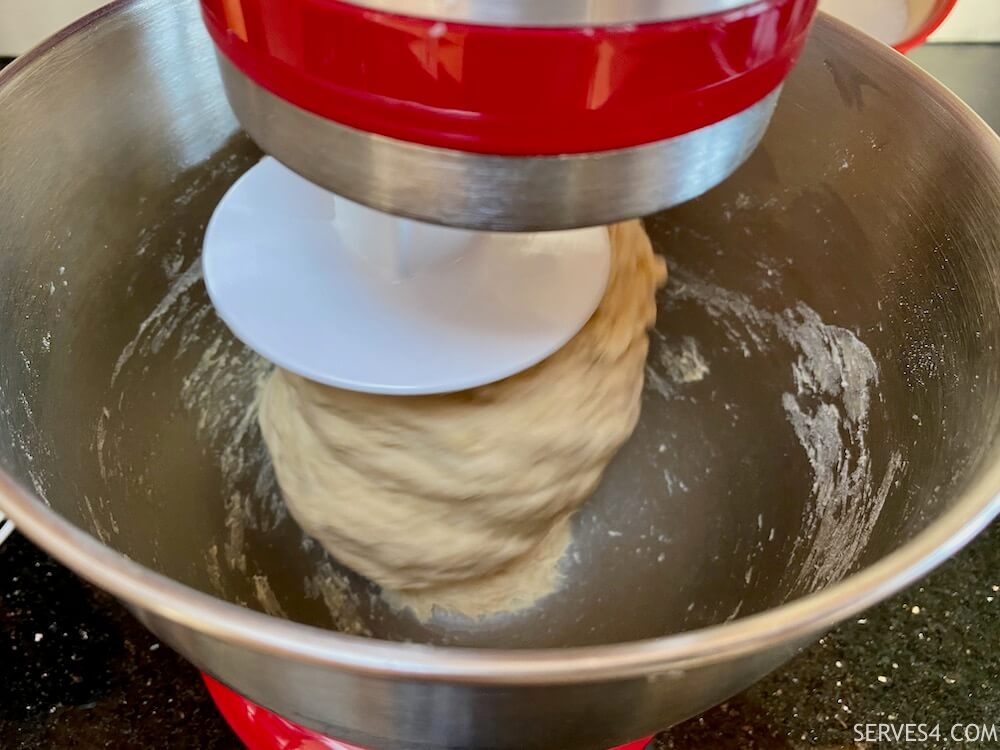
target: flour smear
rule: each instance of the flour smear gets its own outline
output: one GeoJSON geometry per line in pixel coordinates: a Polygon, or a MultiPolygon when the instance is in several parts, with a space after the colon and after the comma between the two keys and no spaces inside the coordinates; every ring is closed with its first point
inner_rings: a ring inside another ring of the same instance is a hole
{"type": "MultiPolygon", "coordinates": [[[[276,617],[288,617],[267,574],[258,568],[248,538],[248,532],[270,533],[290,520],[282,502],[257,424],[259,386],[274,367],[234,338],[216,316],[204,290],[201,263],[197,258],[186,267],[174,257],[162,267],[171,282],[163,297],[156,303],[118,356],[109,381],[108,403],[95,425],[94,441],[100,472],[105,481],[121,471],[108,436],[125,388],[136,388],[134,376],[146,366],[155,366],[162,351],[172,352],[173,359],[194,362],[180,380],[179,405],[196,419],[198,442],[209,449],[217,462],[221,484],[221,495],[217,500],[224,508],[224,523],[220,538],[200,555],[210,584],[220,596],[232,597],[232,587],[226,583],[231,576],[250,582],[250,591],[260,608],[276,617]]],[[[336,571],[329,562],[321,561],[302,584],[305,597],[325,603],[336,629],[359,634],[367,632],[358,615],[358,601],[346,577],[336,571]]],[[[103,540],[108,535],[98,522],[100,515],[90,512],[97,532],[103,540]]],[[[310,540],[303,538],[303,545],[311,548],[310,540]]]]}
{"type": "MultiPolygon", "coordinates": [[[[699,305],[721,328],[727,338],[746,358],[770,352],[776,344],[790,345],[794,353],[788,372],[788,388],[781,396],[781,407],[810,465],[812,473],[811,496],[806,504],[796,548],[805,547],[805,560],[798,569],[796,587],[812,592],[846,577],[867,546],[893,482],[905,464],[901,453],[894,451],[884,466],[875,466],[869,447],[872,396],[878,386],[879,371],[871,351],[851,330],[825,323],[816,311],[802,303],[777,312],[757,307],[747,295],[721,287],[675,266],[672,270],[673,285],[667,289],[669,299],[688,301],[699,305]]],[[[676,351],[667,354],[675,369],[691,359],[676,351]]]]}

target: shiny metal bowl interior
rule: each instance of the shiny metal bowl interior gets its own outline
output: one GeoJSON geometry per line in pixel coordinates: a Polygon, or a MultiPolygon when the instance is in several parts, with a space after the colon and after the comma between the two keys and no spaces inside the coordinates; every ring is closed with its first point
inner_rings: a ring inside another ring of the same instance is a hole
{"type": "Polygon", "coordinates": [[[673,269],[652,343],[642,422],[577,520],[564,588],[530,612],[474,623],[443,617],[425,625],[392,610],[300,533],[281,507],[252,414],[255,384],[266,369],[214,317],[201,282],[198,258],[203,227],[224,190],[260,156],[229,112],[194,3],[145,0],[115,3],[22,59],[0,77],[0,273],[5,291],[0,301],[0,505],[25,533],[77,571],[121,597],[144,623],[198,665],[269,708],[335,736],[381,748],[601,748],[693,715],[753,682],[829,625],[890,594],[954,552],[997,513],[1000,484],[1000,147],[995,136],[957,100],[909,63],[826,18],[819,21],[803,60],[789,81],[764,143],[732,179],[697,201],[649,218],[646,227],[673,269]]]}

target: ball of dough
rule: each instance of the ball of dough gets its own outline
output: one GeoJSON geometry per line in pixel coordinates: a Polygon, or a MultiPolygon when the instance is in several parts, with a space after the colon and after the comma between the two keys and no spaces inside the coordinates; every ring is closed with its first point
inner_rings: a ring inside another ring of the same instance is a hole
{"type": "Polygon", "coordinates": [[[602,300],[586,326],[558,352],[534,367],[500,382],[452,394],[402,397],[353,392],[320,384],[278,369],[265,384],[258,417],[285,502],[299,524],[341,562],[388,589],[402,591],[427,589],[491,576],[527,555],[593,491],[608,463],[633,430],[638,418],[648,343],[647,330],[655,320],[655,293],[667,276],[662,259],[655,255],[639,220],[609,226],[612,250],[610,279],[602,300]]]}

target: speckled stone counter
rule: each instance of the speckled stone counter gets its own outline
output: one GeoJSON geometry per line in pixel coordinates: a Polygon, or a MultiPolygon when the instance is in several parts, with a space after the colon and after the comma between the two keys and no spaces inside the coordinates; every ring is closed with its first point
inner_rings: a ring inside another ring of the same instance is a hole
{"type": "MultiPolygon", "coordinates": [[[[1000,724],[1000,527],[996,523],[965,550],[913,588],[834,630],[783,668],[734,699],[660,736],[657,747],[702,750],[713,748],[808,748],[889,747],[858,742],[853,725],[880,722],[941,724],[943,740],[908,745],[912,747],[951,747],[945,736],[953,723],[1000,724]]],[[[16,534],[0,550],[0,749],[11,750],[62,748],[186,748],[239,750],[239,744],[215,711],[194,669],[137,624],[115,600],[82,582],[16,534]]],[[[995,83],[1000,66],[1000,46],[944,45],[919,49],[912,57],[966,99],[995,128],[1000,128],[1000,91],[995,83]]],[[[963,743],[961,747],[1000,747],[1000,743],[963,743]]]]}

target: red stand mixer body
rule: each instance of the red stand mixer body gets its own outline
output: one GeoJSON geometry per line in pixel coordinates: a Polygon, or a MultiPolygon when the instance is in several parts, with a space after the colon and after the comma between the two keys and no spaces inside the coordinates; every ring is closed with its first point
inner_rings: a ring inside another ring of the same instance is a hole
{"type": "MultiPolygon", "coordinates": [[[[576,2],[565,0],[367,0],[351,4],[330,0],[202,0],[204,18],[217,50],[227,94],[239,121],[264,150],[321,187],[375,208],[432,222],[487,230],[542,230],[601,224],[645,214],[691,199],[722,181],[745,160],[763,136],[783,82],[803,46],[817,0],[663,0],[576,2]]],[[[301,747],[357,750],[277,716],[206,676],[206,683],[223,714],[251,750],[301,747]]],[[[645,739],[622,748],[644,748],[645,739]]]]}
{"type": "Polygon", "coordinates": [[[632,3],[516,0],[369,0],[355,4],[324,0],[203,0],[204,19],[217,47],[227,93],[240,122],[264,150],[315,183],[373,208],[443,224],[501,230],[556,229],[600,224],[641,215],[693,198],[724,179],[748,156],[764,132],[781,85],[802,48],[817,0],[648,0],[632,3]]]}

